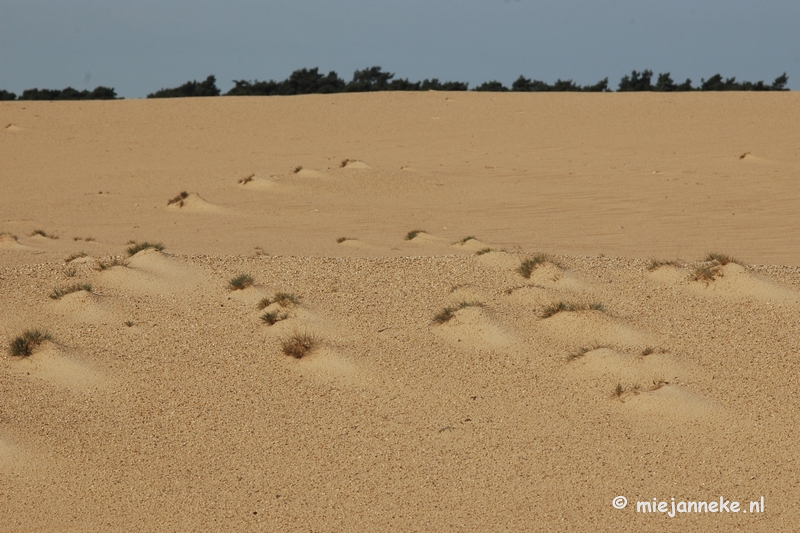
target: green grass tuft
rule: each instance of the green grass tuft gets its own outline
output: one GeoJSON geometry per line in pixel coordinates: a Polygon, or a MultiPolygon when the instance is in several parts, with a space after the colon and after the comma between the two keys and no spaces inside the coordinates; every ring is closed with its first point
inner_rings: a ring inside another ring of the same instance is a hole
{"type": "Polygon", "coordinates": [[[548,262],[548,257],[544,254],[537,254],[532,258],[524,260],[517,269],[517,272],[521,274],[524,278],[529,279],[533,271],[540,266],[548,262]]]}
{"type": "Polygon", "coordinates": [[[127,249],[128,256],[132,256],[136,254],[141,251],[148,249],[154,249],[158,251],[163,251],[164,245],[160,243],[156,243],[144,242],[138,243],[134,241],[130,241],[131,246],[127,249]]]}
{"type": "Polygon", "coordinates": [[[268,312],[261,316],[261,320],[271,326],[275,324],[280,321],[285,320],[289,318],[289,314],[285,312],[283,313],[279,313],[276,311],[271,311],[273,312],[268,312]]]}
{"type": "Polygon", "coordinates": [[[61,288],[55,288],[51,294],[49,295],[51,299],[59,299],[66,295],[76,292],[80,291],[84,291],[91,292],[92,288],[91,284],[85,283],[80,284],[75,284],[67,287],[61,288]]]}
{"type": "Polygon", "coordinates": [[[44,330],[35,329],[25,331],[22,335],[15,338],[11,343],[9,349],[10,355],[15,356],[27,357],[33,354],[34,349],[40,345],[45,341],[52,340],[52,338],[48,332],[44,330]]]}
{"type": "Polygon", "coordinates": [[[242,290],[253,285],[254,281],[253,277],[248,274],[242,273],[229,280],[228,285],[231,290],[242,290]]]}

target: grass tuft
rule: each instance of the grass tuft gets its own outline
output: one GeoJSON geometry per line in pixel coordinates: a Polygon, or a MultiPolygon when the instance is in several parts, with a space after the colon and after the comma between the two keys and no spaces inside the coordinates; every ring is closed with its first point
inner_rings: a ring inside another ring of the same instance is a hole
{"type": "Polygon", "coordinates": [[[351,240],[356,240],[355,238],[345,237],[339,237],[336,242],[340,244],[346,241],[351,240]]]}
{"type": "Polygon", "coordinates": [[[58,239],[59,237],[55,235],[48,234],[44,231],[40,229],[35,229],[31,234],[31,236],[39,235],[46,238],[53,239],[58,239]]]}
{"type": "Polygon", "coordinates": [[[281,313],[276,312],[278,311],[271,311],[273,312],[268,312],[261,316],[261,320],[271,326],[275,324],[280,321],[285,320],[289,318],[289,314],[287,312],[281,313]]]}
{"type": "Polygon", "coordinates": [[[238,275],[231,279],[228,283],[231,290],[242,290],[253,285],[254,281],[253,277],[248,274],[243,273],[238,275]]]}
{"type": "Polygon", "coordinates": [[[251,174],[247,176],[238,180],[238,183],[243,185],[248,183],[252,181],[254,179],[255,175],[256,174],[251,174]]]}
{"type": "Polygon", "coordinates": [[[412,240],[417,237],[420,233],[426,233],[425,230],[418,229],[414,229],[416,230],[409,231],[405,237],[405,240],[412,240]]]}
{"type": "Polygon", "coordinates": [[[649,347],[649,346],[643,349],[640,355],[643,356],[647,356],[652,354],[655,353],[655,349],[653,347],[649,347]]]}
{"type": "Polygon", "coordinates": [[[562,301],[546,306],[542,313],[542,318],[548,318],[560,312],[573,312],[589,310],[594,310],[604,312],[605,310],[603,303],[597,302],[586,305],[586,304],[569,303],[562,301]]]}
{"type": "Polygon", "coordinates": [[[617,398],[621,397],[624,392],[624,389],[620,382],[618,383],[615,389],[614,394],[617,398]]]}
{"type": "Polygon", "coordinates": [[[115,266],[121,266],[128,267],[128,262],[118,257],[114,257],[113,259],[106,261],[98,261],[96,266],[98,270],[103,271],[111,268],[115,266]]]}
{"type": "Polygon", "coordinates": [[[85,283],[80,284],[75,284],[67,287],[61,288],[55,288],[51,294],[49,295],[51,299],[59,299],[66,295],[76,292],[83,291],[91,292],[92,288],[91,284],[85,283]]]}
{"type": "Polygon", "coordinates": [[[271,297],[266,297],[261,300],[258,305],[258,309],[263,309],[272,304],[276,303],[282,307],[289,307],[293,305],[299,305],[300,301],[300,298],[292,293],[277,292],[271,297]]]}
{"type": "Polygon", "coordinates": [[[340,168],[342,168],[346,167],[348,163],[352,161],[353,160],[347,159],[343,159],[340,164],[340,168]]]}
{"type": "Polygon", "coordinates": [[[9,349],[10,355],[15,356],[27,357],[31,355],[36,347],[37,347],[45,341],[52,340],[52,338],[48,332],[44,330],[34,329],[32,330],[26,330],[22,335],[15,338],[11,343],[9,349]]]}
{"type": "Polygon", "coordinates": [[[467,241],[472,240],[477,240],[477,237],[473,236],[468,236],[460,240],[453,244],[465,244],[467,241]]]}
{"type": "Polygon", "coordinates": [[[127,327],[131,327],[134,326],[134,321],[130,320],[126,320],[124,323],[127,327]]]}
{"type": "Polygon", "coordinates": [[[315,336],[307,332],[296,332],[281,340],[281,347],[284,354],[295,358],[300,359],[307,355],[320,344],[320,340],[315,336]]]}
{"type": "Polygon", "coordinates": [[[722,266],[726,265],[730,263],[742,264],[740,261],[728,255],[719,253],[712,252],[706,255],[705,261],[710,262],[716,265],[722,266]]]}
{"type": "Polygon", "coordinates": [[[572,361],[577,359],[592,351],[593,351],[598,349],[602,347],[596,344],[591,346],[582,347],[575,351],[571,353],[567,356],[568,361],[572,361]]]}
{"type": "Polygon", "coordinates": [[[677,261],[671,260],[658,260],[653,257],[648,265],[648,271],[654,271],[664,266],[668,266],[677,267],[679,266],[677,261]]]}
{"type": "Polygon", "coordinates": [[[544,254],[537,254],[532,258],[524,260],[517,269],[517,272],[521,274],[524,278],[529,279],[533,271],[540,266],[548,262],[548,257],[544,254]]]}
{"type": "Polygon", "coordinates": [[[154,249],[158,251],[163,251],[164,245],[160,243],[156,243],[144,242],[138,243],[134,241],[130,241],[131,246],[127,249],[128,256],[132,256],[136,254],[141,251],[148,249],[154,249]]]}
{"type": "Polygon", "coordinates": [[[170,200],[169,200],[167,205],[178,204],[179,207],[183,207],[184,203],[183,200],[187,198],[188,196],[188,192],[184,191],[183,190],[180,194],[170,200]]]}
{"type": "Polygon", "coordinates": [[[479,255],[478,256],[486,254],[493,251],[493,249],[488,247],[486,247],[476,252],[475,255],[479,255]]]}
{"type": "Polygon", "coordinates": [[[720,274],[719,267],[715,266],[710,267],[708,266],[700,266],[695,269],[690,278],[693,281],[702,281],[707,284],[715,280],[716,276],[720,274]]]}
{"type": "Polygon", "coordinates": [[[296,174],[300,172],[303,168],[302,166],[297,166],[293,169],[293,173],[296,174]]]}
{"type": "Polygon", "coordinates": [[[466,307],[484,307],[483,303],[475,301],[462,301],[457,306],[453,307],[448,306],[443,309],[433,317],[433,321],[438,324],[442,324],[447,322],[455,316],[455,312],[466,307]]]}
{"type": "Polygon", "coordinates": [[[88,255],[86,251],[79,251],[81,252],[74,253],[65,258],[65,263],[69,263],[76,259],[80,258],[85,257],[88,255]]]}

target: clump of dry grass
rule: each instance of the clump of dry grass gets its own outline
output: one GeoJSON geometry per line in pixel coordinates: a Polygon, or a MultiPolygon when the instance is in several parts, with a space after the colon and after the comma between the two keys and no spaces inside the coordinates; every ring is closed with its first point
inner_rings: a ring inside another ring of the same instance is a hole
{"type": "Polygon", "coordinates": [[[27,357],[31,355],[36,348],[44,342],[53,339],[46,330],[32,329],[34,330],[27,330],[21,335],[17,337],[11,342],[9,350],[10,355],[15,356],[27,357]]]}
{"type": "Polygon", "coordinates": [[[91,292],[92,288],[91,284],[87,283],[83,283],[81,284],[75,284],[67,287],[59,288],[55,288],[51,294],[49,295],[51,299],[59,299],[66,295],[76,292],[80,291],[84,291],[91,292]]]}
{"type": "Polygon", "coordinates": [[[238,180],[238,183],[243,185],[248,183],[252,181],[254,179],[255,175],[256,174],[251,174],[247,176],[238,180]]]}
{"type": "Polygon", "coordinates": [[[599,345],[595,344],[594,345],[582,347],[575,351],[570,353],[567,357],[568,361],[572,361],[584,356],[588,353],[595,350],[602,348],[603,347],[599,345]]]}
{"type": "Polygon", "coordinates": [[[99,261],[98,260],[96,266],[97,270],[103,271],[111,268],[115,266],[121,266],[128,267],[128,262],[120,257],[115,257],[109,260],[99,261]]]}
{"type": "Polygon", "coordinates": [[[576,303],[569,303],[562,301],[546,306],[542,313],[542,318],[548,318],[560,312],[573,312],[589,310],[594,310],[604,312],[605,310],[604,306],[601,302],[596,302],[588,304],[576,303]]]}
{"type": "Polygon", "coordinates": [[[666,266],[678,267],[679,265],[677,261],[673,260],[659,260],[652,258],[649,263],[647,267],[649,271],[654,271],[661,267],[666,266]]]}
{"type": "Polygon", "coordinates": [[[523,276],[524,278],[529,279],[534,270],[540,266],[548,262],[548,257],[544,254],[536,254],[533,258],[527,259],[521,262],[520,266],[517,268],[517,272],[523,276]]]}
{"type": "Polygon", "coordinates": [[[289,318],[289,314],[287,312],[279,313],[276,311],[266,313],[260,317],[261,320],[270,326],[275,324],[280,321],[285,320],[289,318]]]}
{"type": "Polygon", "coordinates": [[[320,343],[320,339],[314,335],[308,332],[300,332],[296,331],[281,340],[281,348],[284,354],[299,359],[303,358],[314,350],[320,343]]]}
{"type": "Polygon", "coordinates": [[[138,243],[134,241],[130,241],[131,246],[127,249],[128,256],[132,256],[136,254],[141,251],[148,249],[154,249],[158,251],[163,251],[164,245],[160,243],[156,243],[144,242],[138,243]]]}
{"type": "Polygon", "coordinates": [[[340,168],[342,168],[346,167],[348,163],[349,163],[354,160],[348,159],[344,159],[341,161],[340,168]]]}
{"type": "Polygon", "coordinates": [[[231,290],[243,290],[253,285],[254,283],[254,278],[248,274],[242,273],[229,280],[228,285],[231,290]]]}
{"type": "Polygon", "coordinates": [[[475,252],[475,255],[479,255],[478,256],[486,254],[493,251],[493,249],[488,247],[484,248],[475,252]]]}
{"type": "Polygon", "coordinates": [[[743,265],[743,263],[729,255],[713,252],[707,254],[705,261],[716,265],[723,266],[732,263],[743,265]]]}
{"type": "Polygon", "coordinates": [[[721,267],[731,263],[743,265],[742,262],[728,255],[714,252],[707,254],[704,260],[704,264],[698,265],[690,276],[690,281],[702,281],[707,285],[723,275],[721,267]]]}
{"type": "Polygon", "coordinates": [[[271,297],[266,297],[261,300],[258,305],[258,309],[260,310],[265,308],[272,304],[276,303],[282,307],[289,307],[295,305],[299,305],[301,298],[291,293],[277,292],[271,297]]]}
{"type": "Polygon", "coordinates": [[[175,197],[169,200],[167,205],[178,204],[179,208],[184,206],[184,201],[188,196],[188,192],[184,191],[180,193],[175,197]]]}
{"type": "Polygon", "coordinates": [[[76,241],[84,240],[86,242],[91,242],[96,240],[95,238],[91,237],[81,238],[83,237],[73,237],[73,240],[76,241]]]}
{"type": "Polygon", "coordinates": [[[12,234],[9,232],[0,232],[0,237],[8,236],[9,237],[15,241],[19,240],[17,236],[12,234]]]}
{"type": "Polygon", "coordinates": [[[426,230],[416,229],[415,230],[409,231],[405,237],[405,240],[412,240],[417,237],[420,233],[426,233],[426,230]]]}
{"type": "Polygon", "coordinates": [[[469,307],[484,307],[483,303],[475,301],[462,301],[457,306],[453,307],[448,306],[443,309],[433,317],[433,321],[438,324],[442,324],[447,322],[455,316],[456,311],[469,307]]]}
{"type": "Polygon", "coordinates": [[[296,174],[300,172],[303,168],[302,166],[297,166],[293,169],[293,173],[296,174]]]}
{"type": "Polygon", "coordinates": [[[79,258],[86,257],[88,254],[84,251],[79,251],[81,252],[74,253],[65,258],[65,263],[69,263],[79,258]]]}
{"type": "Polygon", "coordinates": [[[39,229],[35,229],[31,234],[31,236],[39,235],[46,238],[53,239],[58,239],[59,237],[55,235],[49,234],[48,234],[43,230],[39,229]]]}
{"type": "Polygon", "coordinates": [[[477,237],[473,236],[468,236],[454,243],[455,244],[459,244],[463,245],[464,244],[470,240],[477,240],[477,237]]]}

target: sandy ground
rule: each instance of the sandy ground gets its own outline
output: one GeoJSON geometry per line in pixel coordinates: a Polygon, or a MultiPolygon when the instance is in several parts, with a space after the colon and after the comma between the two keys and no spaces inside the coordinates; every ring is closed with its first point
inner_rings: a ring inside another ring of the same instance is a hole
{"type": "Polygon", "coordinates": [[[433,93],[99,102],[0,102],[0,383],[0,531],[796,531],[800,518],[800,392],[800,250],[797,246],[800,190],[800,97],[796,94],[493,94],[433,93]],[[637,501],[720,501],[740,501],[739,513],[637,513],[637,501]],[[27,357],[10,356],[6,347],[30,328],[44,328],[52,335],[27,357]],[[316,339],[317,345],[300,360],[283,354],[282,342],[298,331],[316,339]],[[722,265],[702,261],[709,252],[729,253],[740,262],[722,265]],[[240,273],[252,276],[253,286],[233,291],[228,282],[240,273]],[[164,244],[128,257],[128,241],[164,244]],[[526,279],[517,268],[547,253],[526,279]],[[271,303],[278,292],[294,294],[300,303],[271,303]],[[90,286],[55,299],[54,289],[90,286]],[[629,500],[624,510],[611,506],[617,495],[629,500]],[[545,318],[550,307],[561,302],[568,308],[545,318]],[[712,278],[692,280],[702,266],[712,278]],[[764,497],[764,512],[749,511],[764,497]],[[449,321],[434,320],[449,307],[449,321]]]}

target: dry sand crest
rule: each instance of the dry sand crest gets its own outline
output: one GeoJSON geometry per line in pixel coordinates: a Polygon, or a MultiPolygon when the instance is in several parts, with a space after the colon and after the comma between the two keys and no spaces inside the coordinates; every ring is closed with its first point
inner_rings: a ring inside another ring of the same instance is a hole
{"type": "Polygon", "coordinates": [[[793,531],[798,521],[798,454],[800,347],[800,251],[796,248],[799,99],[796,94],[446,94],[431,92],[267,98],[227,98],[157,101],[0,103],[6,127],[0,131],[0,339],[5,347],[29,328],[45,328],[53,336],[26,357],[0,356],[0,529],[10,531],[117,531],[142,530],[335,531],[600,531],[793,531]],[[720,496],[745,502],[765,496],[765,513],[666,516],[636,513],[635,500],[713,500],[720,496]],[[733,254],[743,262],[719,266],[712,279],[691,280],[711,249],[733,254]],[[283,354],[282,343],[299,333],[317,341],[301,359],[283,354]],[[127,256],[127,241],[165,244],[127,256]],[[51,300],[52,290],[72,286],[92,286],[51,300]],[[229,282],[244,273],[253,282],[235,291],[229,282]],[[610,505],[621,494],[630,501],[622,511],[610,505]],[[648,258],[676,260],[649,270],[648,258]],[[292,294],[297,303],[272,301],[278,293],[292,294]],[[525,278],[519,269],[525,259],[536,264],[525,278]]]}

